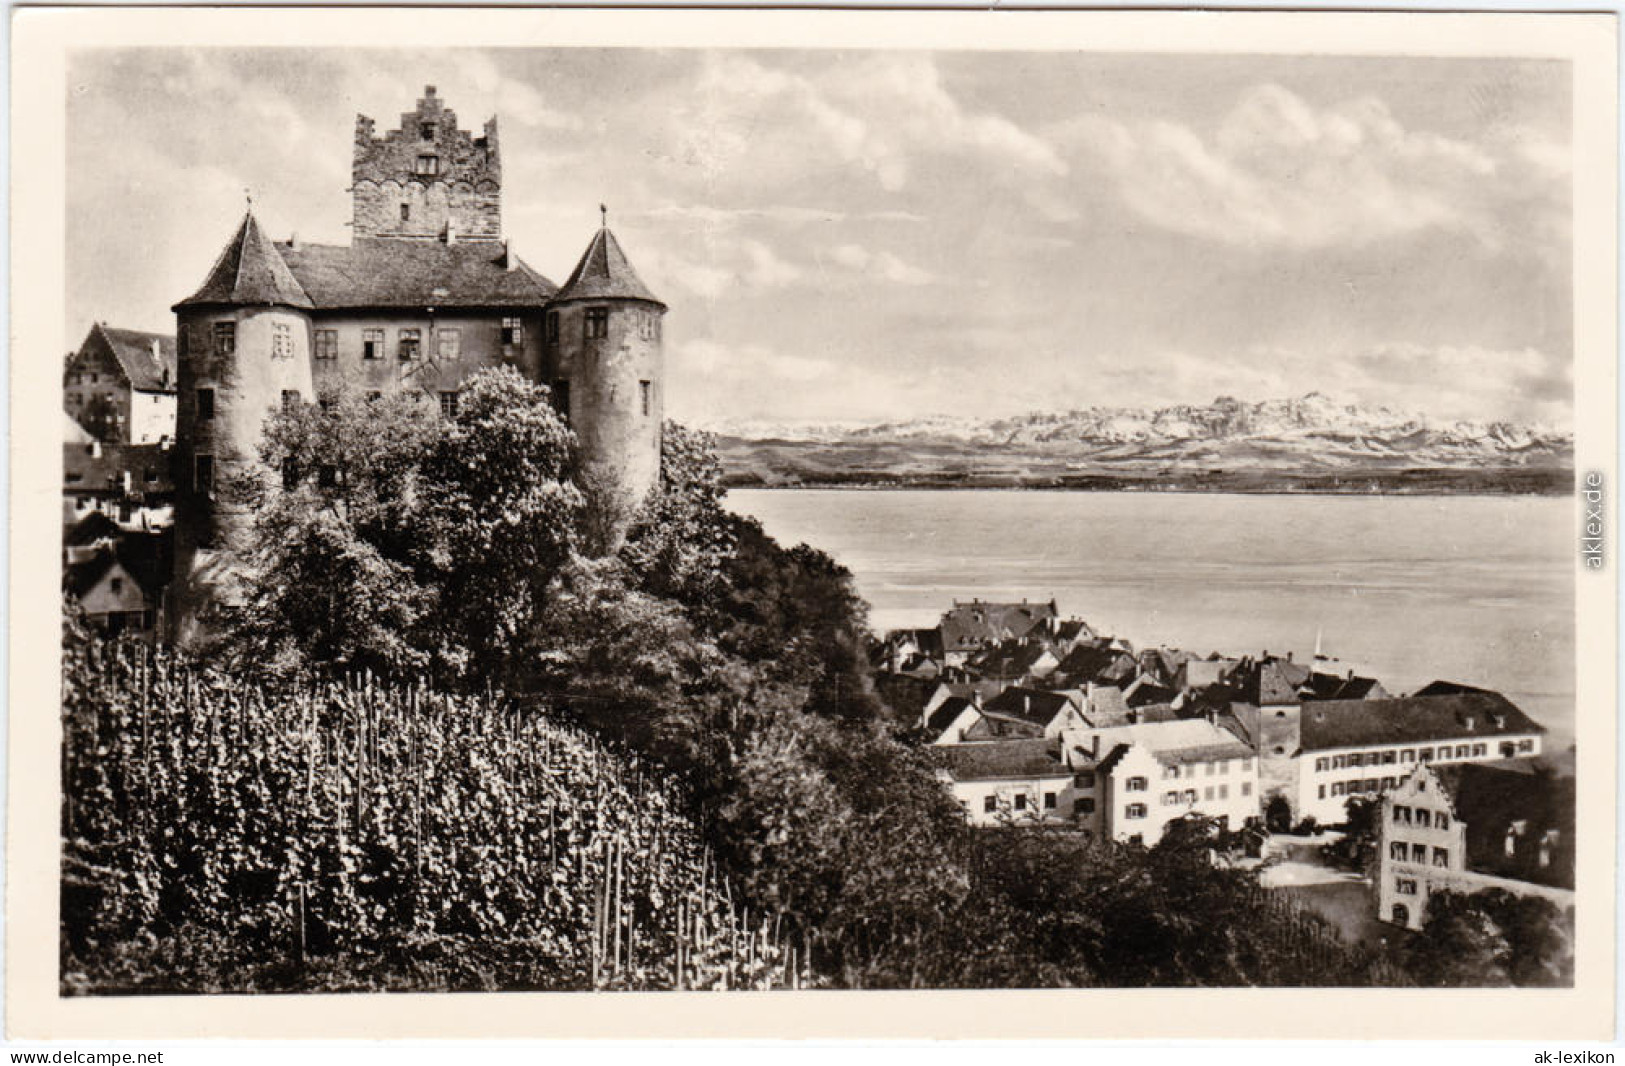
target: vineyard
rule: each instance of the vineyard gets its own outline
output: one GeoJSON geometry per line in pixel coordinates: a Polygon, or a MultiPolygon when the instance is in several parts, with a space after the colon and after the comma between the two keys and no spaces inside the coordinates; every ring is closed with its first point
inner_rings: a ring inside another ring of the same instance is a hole
{"type": "Polygon", "coordinates": [[[360,680],[278,689],[189,665],[137,645],[116,643],[71,653],[63,693],[62,989],[65,995],[153,992],[511,989],[761,989],[808,984],[805,955],[735,901],[670,782],[585,734],[494,697],[458,697],[360,680]]]}

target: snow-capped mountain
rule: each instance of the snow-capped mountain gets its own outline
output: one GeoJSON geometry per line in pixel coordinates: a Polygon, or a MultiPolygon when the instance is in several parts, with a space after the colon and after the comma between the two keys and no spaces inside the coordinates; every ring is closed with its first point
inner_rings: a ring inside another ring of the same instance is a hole
{"type": "Polygon", "coordinates": [[[1245,443],[1296,452],[1401,457],[1445,462],[1492,458],[1515,461],[1518,454],[1563,452],[1572,446],[1572,436],[1543,425],[1440,420],[1388,408],[1341,403],[1314,391],[1301,397],[1250,402],[1222,395],[1207,405],[1184,404],[1160,408],[1103,407],[993,419],[936,416],[876,425],[841,423],[813,426],[749,423],[713,427],[723,435],[749,441],[948,443],[1074,452],[1081,456],[1126,458],[1164,451],[1178,452],[1245,443]]]}

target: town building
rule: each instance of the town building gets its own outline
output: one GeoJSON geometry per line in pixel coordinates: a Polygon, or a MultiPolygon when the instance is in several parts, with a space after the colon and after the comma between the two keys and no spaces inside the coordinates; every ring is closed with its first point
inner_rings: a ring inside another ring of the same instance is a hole
{"type": "Polygon", "coordinates": [[[943,778],[972,825],[991,826],[1025,823],[1073,823],[1093,812],[1093,799],[1081,795],[1075,787],[1077,776],[1061,758],[1059,740],[1036,738],[994,743],[964,744],[939,748],[943,778]]]}
{"type": "Polygon", "coordinates": [[[662,319],[667,307],[641,282],[605,220],[562,288],[520,260],[505,237],[502,221],[504,176],[496,118],[471,135],[430,85],[396,128],[380,136],[367,116],[357,118],[352,159],[352,240],[343,246],[271,240],[249,211],[195,292],[177,303],[176,568],[169,595],[171,637],[185,643],[211,607],[231,605],[236,595],[234,569],[251,516],[231,488],[254,465],[264,420],[277,406],[406,392],[454,417],[462,384],[476,370],[505,366],[546,387],[578,436],[585,478],[597,490],[636,503],[658,481],[664,389],[662,319]]]}
{"type": "Polygon", "coordinates": [[[102,514],[129,533],[150,533],[168,529],[173,519],[173,487],[170,475],[171,451],[168,445],[104,443],[94,439],[84,443],[63,444],[63,526],[69,527],[93,514],[102,514]]]}
{"type": "Polygon", "coordinates": [[[176,435],[177,354],[175,340],[172,336],[111,327],[99,322],[91,327],[79,349],[67,358],[64,369],[63,393],[66,412],[97,440],[115,444],[169,444],[176,435]]]}
{"type": "Polygon", "coordinates": [[[1469,843],[1470,824],[1453,797],[1440,769],[1418,762],[1409,769],[1394,788],[1382,794],[1377,843],[1376,905],[1379,919],[1415,931],[1424,927],[1429,897],[1444,890],[1467,895],[1494,888],[1520,895],[1543,897],[1564,908],[1573,906],[1573,892],[1569,889],[1480,871],[1469,843]]]}

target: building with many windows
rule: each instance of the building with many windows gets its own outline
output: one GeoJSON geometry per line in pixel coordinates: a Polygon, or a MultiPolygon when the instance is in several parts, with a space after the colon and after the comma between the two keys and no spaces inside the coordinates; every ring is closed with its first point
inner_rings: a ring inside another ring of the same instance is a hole
{"type": "Polygon", "coordinates": [[[462,128],[431,85],[397,128],[379,137],[372,119],[357,117],[352,170],[353,238],[345,246],[270,240],[250,210],[196,292],[176,304],[178,368],[175,573],[169,600],[171,636],[185,641],[208,606],[232,599],[232,564],[249,517],[230,487],[255,462],[264,419],[278,405],[319,402],[346,393],[366,398],[405,391],[455,417],[461,383],[477,370],[504,365],[547,387],[579,438],[582,463],[600,486],[638,501],[658,480],[664,386],[661,323],[666,307],[639,279],[607,224],[596,232],[566,284],[559,287],[516,257],[502,229],[503,175],[495,117],[475,136],[462,128]]]}

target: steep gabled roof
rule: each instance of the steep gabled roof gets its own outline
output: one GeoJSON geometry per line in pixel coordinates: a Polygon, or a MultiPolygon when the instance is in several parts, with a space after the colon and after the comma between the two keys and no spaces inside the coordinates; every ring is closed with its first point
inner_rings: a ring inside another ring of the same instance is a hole
{"type": "Polygon", "coordinates": [[[552,282],[515,258],[510,262],[503,247],[489,242],[444,243],[440,241],[359,238],[349,246],[281,243],[275,247],[316,309],[417,308],[487,308],[542,307],[558,291],[552,282]]]}
{"type": "Polygon", "coordinates": [[[1069,706],[1075,706],[1075,701],[1064,693],[1016,686],[1012,686],[984,703],[985,712],[1018,719],[1041,727],[1045,726],[1069,706]]]}
{"type": "Polygon", "coordinates": [[[263,233],[253,215],[248,213],[236,234],[222,252],[204,283],[193,295],[175,305],[175,309],[188,306],[205,305],[258,306],[277,305],[308,309],[313,303],[274,245],[263,233]]]}
{"type": "Polygon", "coordinates": [[[132,388],[139,391],[156,392],[172,392],[176,391],[177,361],[175,338],[169,335],[110,327],[97,322],[92,328],[81,348],[81,352],[98,340],[105,345],[132,388]]]}
{"type": "Polygon", "coordinates": [[[606,226],[597,232],[574,271],[556,297],[558,301],[583,299],[635,299],[666,306],[647,289],[634,271],[614,235],[606,226]]]}

